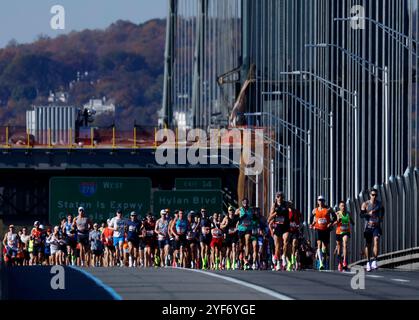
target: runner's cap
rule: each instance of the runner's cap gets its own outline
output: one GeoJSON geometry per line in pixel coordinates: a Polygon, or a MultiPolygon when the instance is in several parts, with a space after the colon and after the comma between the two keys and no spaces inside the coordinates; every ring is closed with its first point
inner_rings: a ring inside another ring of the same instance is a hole
{"type": "Polygon", "coordinates": [[[321,194],[318,198],[318,201],[325,201],[325,197],[322,195],[321,194]]]}
{"type": "Polygon", "coordinates": [[[84,207],[80,207],[79,206],[78,211],[83,211],[84,212],[85,211],[84,207]]]}
{"type": "Polygon", "coordinates": [[[167,214],[167,210],[163,209],[164,210],[161,210],[160,214],[163,215],[167,214]]]}
{"type": "Polygon", "coordinates": [[[35,221],[34,224],[34,226],[39,226],[40,224],[40,222],[39,221],[35,221]]]}
{"type": "Polygon", "coordinates": [[[235,211],[235,208],[231,206],[228,208],[228,211],[235,211]]]}
{"type": "Polygon", "coordinates": [[[134,210],[133,212],[131,212],[130,216],[132,217],[137,216],[137,214],[134,210]]]}

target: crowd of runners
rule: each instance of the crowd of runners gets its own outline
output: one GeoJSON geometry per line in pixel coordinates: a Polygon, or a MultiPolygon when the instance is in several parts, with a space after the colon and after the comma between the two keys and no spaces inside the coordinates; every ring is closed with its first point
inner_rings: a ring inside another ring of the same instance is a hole
{"type": "MultiPolygon", "coordinates": [[[[24,228],[18,231],[11,224],[3,240],[3,259],[10,265],[32,266],[37,265],[67,265],[93,267],[131,267],[135,268],[166,267],[175,267],[208,270],[259,270],[292,271],[314,268],[321,270],[328,268],[329,259],[328,255],[331,232],[336,232],[336,247],[335,254],[340,272],[348,269],[348,246],[354,222],[343,201],[339,203],[339,208],[335,211],[326,205],[324,196],[319,196],[309,225],[303,222],[303,218],[299,210],[279,192],[267,217],[261,214],[260,208],[251,208],[248,198],[243,200],[239,209],[228,207],[228,214],[210,213],[203,209],[197,212],[180,209],[172,212],[167,209],[162,210],[157,218],[150,213],[143,219],[132,211],[127,219],[121,210],[117,211],[115,217],[99,224],[90,220],[83,207],[79,207],[77,216],[69,215],[58,226],[46,227],[36,221],[32,229],[24,228]],[[316,249],[304,235],[309,232],[305,225],[314,231],[316,240],[316,249]]],[[[377,261],[384,211],[382,204],[377,200],[378,190],[371,190],[370,199],[361,206],[361,216],[364,220],[365,254],[367,258],[367,271],[377,269],[377,261]]]]}

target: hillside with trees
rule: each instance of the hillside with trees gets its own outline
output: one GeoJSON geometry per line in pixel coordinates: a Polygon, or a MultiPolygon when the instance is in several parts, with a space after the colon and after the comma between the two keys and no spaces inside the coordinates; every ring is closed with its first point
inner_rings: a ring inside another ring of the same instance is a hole
{"type": "Polygon", "coordinates": [[[131,128],[135,122],[139,125],[153,125],[157,123],[157,112],[161,106],[164,66],[165,20],[152,20],[140,25],[125,21],[118,21],[104,30],[87,30],[75,32],[52,39],[41,35],[34,43],[20,45],[12,40],[6,48],[0,50],[0,126],[9,125],[25,126],[25,112],[33,105],[45,105],[50,92],[64,91],[70,94],[68,104],[81,106],[93,98],[100,99],[104,96],[115,101],[117,108],[115,123],[120,128],[131,128]]]}

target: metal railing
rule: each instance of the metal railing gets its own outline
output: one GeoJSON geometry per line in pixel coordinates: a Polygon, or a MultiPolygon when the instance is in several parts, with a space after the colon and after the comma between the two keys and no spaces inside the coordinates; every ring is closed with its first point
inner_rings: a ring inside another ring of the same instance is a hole
{"type": "MultiPolygon", "coordinates": [[[[198,141],[198,136],[194,139],[189,136],[192,130],[202,130],[206,137],[205,142],[210,142],[211,136],[211,128],[190,128],[180,129],[177,127],[172,127],[160,128],[151,126],[147,127],[141,126],[135,127],[131,130],[121,130],[116,127],[104,127],[106,128],[93,127],[81,130],[78,133],[70,129],[59,134],[56,131],[48,130],[44,132],[37,132],[36,136],[27,132],[25,127],[13,126],[0,126],[0,149],[30,149],[34,148],[67,149],[87,148],[110,149],[127,149],[156,148],[164,143],[167,145],[167,136],[169,134],[174,143],[170,146],[176,147],[183,146],[189,147],[198,141]],[[48,139],[36,139],[44,134],[48,139]],[[69,138],[63,139],[58,139],[57,136],[69,138]],[[39,142],[46,141],[46,143],[39,142]]],[[[243,143],[243,134],[240,138],[240,143],[225,141],[220,134],[219,139],[219,145],[224,147],[229,144],[235,147],[241,147],[243,143]]],[[[252,126],[242,126],[242,127],[233,128],[241,132],[246,129],[250,130],[263,129],[252,126]]],[[[225,128],[226,131],[231,128],[225,128]]],[[[221,133],[221,129],[217,129],[221,133]]]]}
{"type": "MultiPolygon", "coordinates": [[[[419,247],[419,223],[419,169],[408,168],[403,176],[391,177],[388,183],[374,187],[379,191],[379,195],[385,209],[384,221],[382,227],[383,235],[380,242],[380,254],[387,254],[413,248],[419,247]]],[[[351,245],[352,261],[358,261],[365,258],[363,254],[365,242],[363,235],[364,221],[360,217],[362,203],[368,200],[368,190],[361,193],[357,199],[351,199],[347,201],[347,206],[353,216],[355,223],[355,227],[351,241],[351,245]]]]}

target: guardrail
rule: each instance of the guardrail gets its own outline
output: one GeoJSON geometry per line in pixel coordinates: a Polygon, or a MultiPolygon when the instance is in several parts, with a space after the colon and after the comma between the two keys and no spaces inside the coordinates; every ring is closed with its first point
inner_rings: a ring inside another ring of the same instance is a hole
{"type": "MultiPolygon", "coordinates": [[[[35,136],[28,132],[25,127],[13,126],[0,126],[0,149],[31,149],[35,148],[66,149],[89,148],[137,149],[142,148],[156,148],[163,143],[158,141],[158,134],[159,130],[171,130],[173,133],[173,147],[184,141],[191,130],[197,130],[201,129],[206,135],[208,143],[211,139],[210,132],[211,128],[187,128],[184,135],[180,135],[180,129],[176,127],[161,128],[150,126],[139,126],[135,127],[130,130],[113,127],[94,127],[82,128],[76,132],[72,129],[58,131],[49,129],[42,131],[37,131],[35,136]]],[[[265,128],[245,127],[235,128],[241,131],[245,129],[255,130],[265,128]]],[[[192,141],[187,141],[186,146],[191,146],[198,141],[198,136],[192,141]]],[[[229,142],[224,139],[224,136],[219,136],[219,142],[225,144],[229,142]]],[[[240,146],[244,140],[241,136],[240,146]]],[[[227,135],[226,139],[231,139],[227,135]]],[[[235,140],[233,144],[237,143],[235,140]]]]}
{"type": "MultiPolygon", "coordinates": [[[[377,260],[378,266],[381,268],[394,268],[405,265],[414,263],[419,262],[419,247],[415,248],[384,254],[379,256],[377,260]]],[[[364,259],[354,263],[349,266],[351,268],[355,266],[362,266],[366,264],[368,260],[364,259]]]]}

